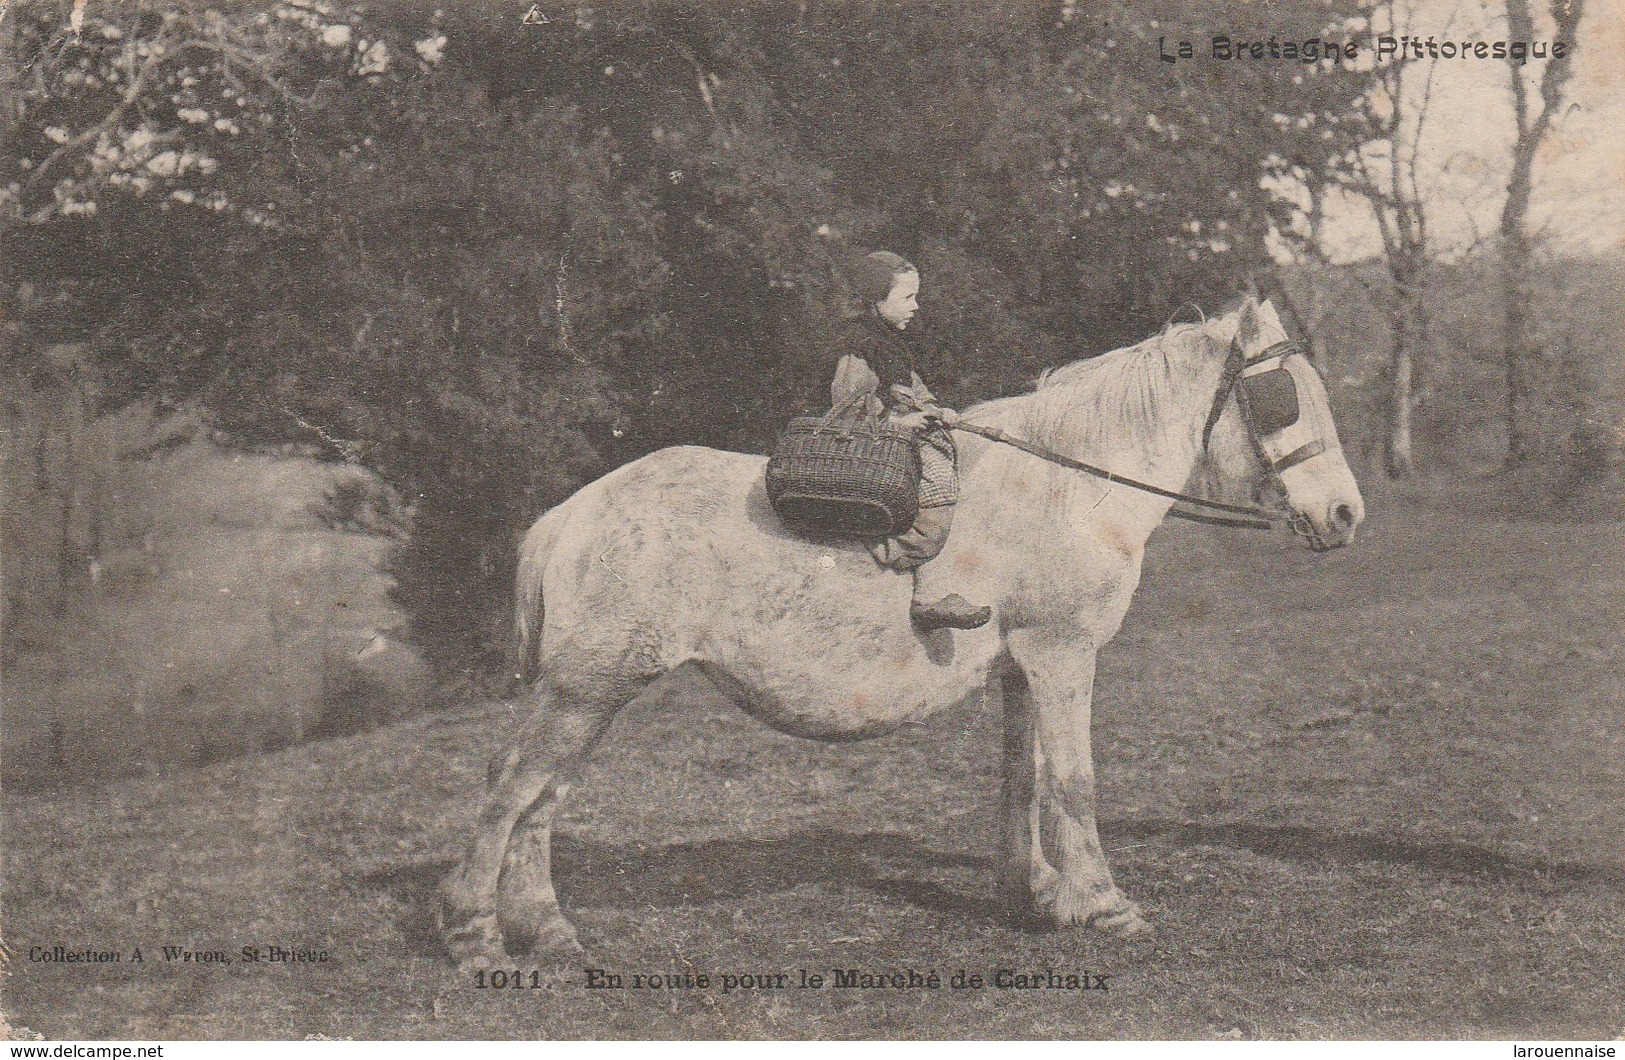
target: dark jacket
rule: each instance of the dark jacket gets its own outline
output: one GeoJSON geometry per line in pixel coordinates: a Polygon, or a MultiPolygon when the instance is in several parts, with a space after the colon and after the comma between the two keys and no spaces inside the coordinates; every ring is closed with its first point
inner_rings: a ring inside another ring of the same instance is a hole
{"type": "MultiPolygon", "coordinates": [[[[846,401],[868,395],[859,414],[879,416],[886,412],[911,412],[922,406],[935,408],[935,401],[918,377],[912,352],[899,333],[871,313],[871,317],[843,321],[836,328],[831,352],[835,376],[829,393],[834,408],[843,408],[846,401]],[[893,387],[901,388],[903,395],[895,394],[893,387]]],[[[920,507],[925,508],[952,505],[958,501],[957,453],[951,433],[941,426],[930,426],[914,431],[921,458],[920,507]]]]}
{"type": "Polygon", "coordinates": [[[891,391],[893,384],[908,388],[917,369],[912,351],[898,330],[889,326],[871,311],[864,316],[840,321],[834,328],[830,348],[829,367],[832,371],[842,356],[851,355],[863,359],[880,380],[877,395],[889,411],[899,403],[891,391]]]}

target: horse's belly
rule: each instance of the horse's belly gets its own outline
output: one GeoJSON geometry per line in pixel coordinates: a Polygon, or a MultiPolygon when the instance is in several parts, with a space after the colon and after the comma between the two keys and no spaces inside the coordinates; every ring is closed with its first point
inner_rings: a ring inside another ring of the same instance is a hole
{"type": "Polygon", "coordinates": [[[922,638],[909,627],[904,611],[901,630],[859,626],[839,631],[763,630],[764,636],[733,658],[716,662],[739,686],[741,705],[752,715],[782,731],[804,737],[835,740],[868,738],[933,715],[983,687],[998,645],[993,630],[951,633],[943,630],[922,638]]]}

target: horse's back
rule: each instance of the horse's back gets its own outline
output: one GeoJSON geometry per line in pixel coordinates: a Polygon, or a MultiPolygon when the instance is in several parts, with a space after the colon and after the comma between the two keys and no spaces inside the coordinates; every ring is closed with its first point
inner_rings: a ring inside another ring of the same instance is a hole
{"type": "Polygon", "coordinates": [[[716,631],[745,612],[768,624],[810,604],[817,582],[830,583],[839,598],[906,581],[878,567],[863,544],[848,540],[810,540],[784,528],[766,500],[765,457],[687,446],[660,450],[592,482],[538,521],[521,549],[521,609],[527,592],[541,592],[548,626],[637,622],[666,630],[716,631]]]}
{"type": "MultiPolygon", "coordinates": [[[[765,457],[692,446],[661,449],[590,483],[539,520],[531,535],[536,545],[551,552],[563,547],[575,550],[597,541],[621,541],[643,552],[691,555],[712,551],[720,561],[740,552],[806,551],[817,547],[783,528],[770,506],[765,491],[765,457]]],[[[526,551],[534,544],[527,538],[526,551]]]]}
{"type": "Polygon", "coordinates": [[[544,623],[538,661],[555,674],[609,673],[650,678],[689,662],[727,676],[742,705],[772,725],[800,735],[833,738],[866,735],[930,713],[975,687],[997,648],[993,629],[960,634],[956,642],[938,634],[930,648],[909,623],[910,576],[880,567],[862,542],[803,538],[783,528],[764,495],[765,458],[692,447],[660,450],[591,484],[545,517],[527,541],[547,554],[525,556],[524,568],[538,575],[544,623]]]}

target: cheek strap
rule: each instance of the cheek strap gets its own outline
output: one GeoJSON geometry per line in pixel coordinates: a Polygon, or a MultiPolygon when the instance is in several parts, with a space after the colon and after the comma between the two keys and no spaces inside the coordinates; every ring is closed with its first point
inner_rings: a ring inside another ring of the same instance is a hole
{"type": "Polygon", "coordinates": [[[1246,366],[1246,358],[1238,342],[1233,340],[1228,352],[1222,377],[1204,426],[1202,437],[1202,447],[1205,452],[1210,448],[1211,435],[1223,412],[1224,407],[1239,381],[1246,366]]]}

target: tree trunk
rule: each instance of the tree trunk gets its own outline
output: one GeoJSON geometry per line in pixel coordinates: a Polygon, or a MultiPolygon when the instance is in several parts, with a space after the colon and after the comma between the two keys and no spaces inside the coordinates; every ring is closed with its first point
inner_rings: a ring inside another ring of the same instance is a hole
{"type": "Polygon", "coordinates": [[[1333,369],[1326,340],[1320,329],[1324,312],[1324,287],[1330,280],[1330,272],[1324,251],[1325,205],[1327,186],[1323,181],[1311,188],[1310,235],[1315,274],[1309,286],[1308,298],[1309,302],[1306,339],[1309,345],[1310,361],[1330,386],[1333,369]]]}
{"type": "Polygon", "coordinates": [[[1413,471],[1412,426],[1414,366],[1414,334],[1408,306],[1403,303],[1411,296],[1403,291],[1398,293],[1402,303],[1395,310],[1393,321],[1393,350],[1389,366],[1384,447],[1384,469],[1389,478],[1408,477],[1413,471]]]}
{"type": "MultiPolygon", "coordinates": [[[[1382,461],[1385,474],[1396,479],[1414,473],[1413,418],[1419,381],[1427,370],[1429,325],[1422,290],[1430,255],[1427,211],[1414,170],[1432,98],[1433,67],[1430,63],[1424,85],[1408,87],[1400,65],[1378,66],[1363,111],[1374,141],[1388,143],[1388,165],[1375,167],[1362,160],[1356,187],[1370,200],[1383,246],[1386,289],[1379,298],[1391,332],[1391,349],[1382,371],[1382,461]]],[[[1397,3],[1377,4],[1390,26],[1406,25],[1409,15],[1396,11],[1397,3]]]]}
{"type": "MultiPolygon", "coordinates": [[[[1504,207],[1500,219],[1507,429],[1508,439],[1507,463],[1510,468],[1524,465],[1539,454],[1544,441],[1537,436],[1538,412],[1534,407],[1531,371],[1536,345],[1530,326],[1531,286],[1529,276],[1532,249],[1527,224],[1535,159],[1545,135],[1558,115],[1566,84],[1572,72],[1578,26],[1585,0],[1552,0],[1550,9],[1557,39],[1570,44],[1562,58],[1551,57],[1542,71],[1537,94],[1532,94],[1518,62],[1508,63],[1517,131],[1504,207]]],[[[1508,39],[1523,40],[1537,36],[1529,0],[1506,0],[1508,39]]]]}
{"type": "Polygon", "coordinates": [[[1526,115],[1530,100],[1517,66],[1512,72],[1514,100],[1519,120],[1519,136],[1515,143],[1506,199],[1500,219],[1503,319],[1503,348],[1506,388],[1507,465],[1514,468],[1527,462],[1535,452],[1530,419],[1529,366],[1531,341],[1528,332],[1527,310],[1530,294],[1528,279],[1530,248],[1525,225],[1531,192],[1533,164],[1538,141],[1526,115]]]}
{"type": "Polygon", "coordinates": [[[1387,309],[1393,344],[1383,379],[1386,384],[1383,451],[1384,472],[1392,479],[1407,477],[1414,472],[1413,423],[1418,381],[1428,350],[1430,324],[1422,292],[1425,269],[1425,244],[1419,237],[1394,242],[1388,253],[1389,283],[1387,309]]]}
{"type": "Polygon", "coordinates": [[[79,505],[80,477],[79,449],[85,422],[83,404],[78,401],[79,391],[72,381],[62,386],[62,466],[60,486],[60,516],[56,563],[57,580],[54,613],[60,615],[67,613],[72,589],[72,579],[76,565],[75,528],[74,523],[79,505]]]}
{"type": "Polygon", "coordinates": [[[1504,318],[1503,332],[1506,396],[1507,462],[1509,467],[1521,466],[1529,460],[1535,449],[1528,417],[1530,404],[1528,366],[1530,357],[1526,311],[1528,295],[1528,249],[1523,236],[1521,222],[1512,226],[1502,225],[1503,259],[1502,294],[1504,318]]]}

